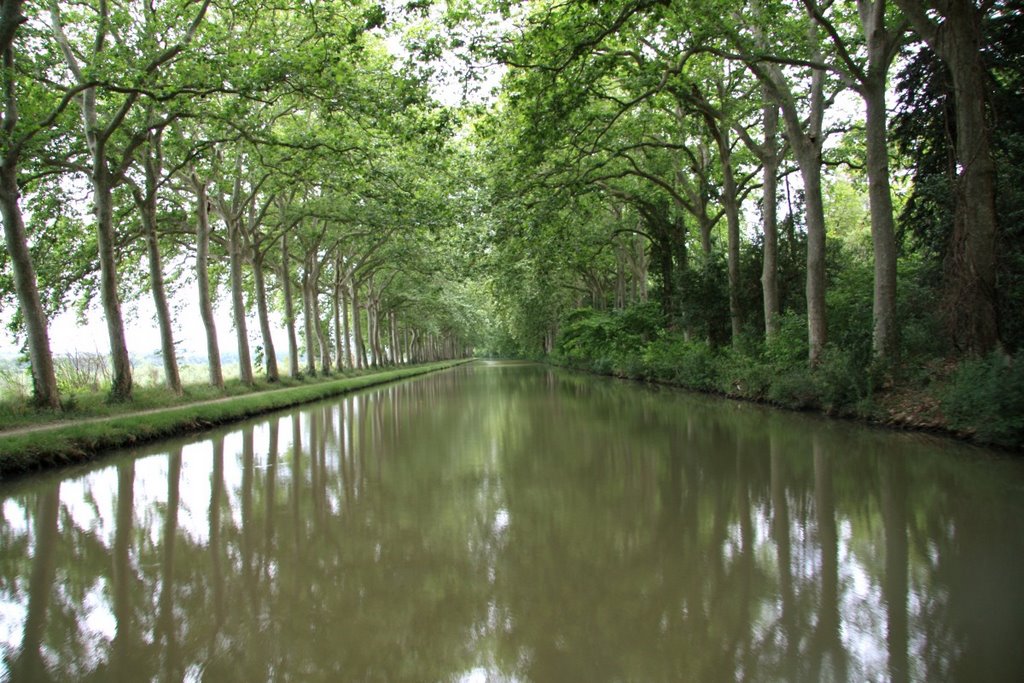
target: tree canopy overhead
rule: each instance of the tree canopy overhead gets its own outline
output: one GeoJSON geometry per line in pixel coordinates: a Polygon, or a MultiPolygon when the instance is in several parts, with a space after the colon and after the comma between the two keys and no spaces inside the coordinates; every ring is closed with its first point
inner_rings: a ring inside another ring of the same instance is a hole
{"type": "Polygon", "coordinates": [[[59,400],[46,321],[81,299],[99,295],[108,329],[114,399],[131,397],[133,352],[123,330],[122,301],[152,296],[161,333],[165,383],[181,392],[168,288],[178,281],[197,282],[197,311],[207,333],[211,384],[223,384],[213,304],[230,301],[241,379],[319,372],[477,352],[523,355],[578,352],[582,331],[601,328],[609,366],[652,363],[678,345],[762,364],[785,358],[811,373],[836,365],[866,387],[865,368],[893,368],[910,358],[1017,352],[1022,342],[1017,302],[1024,280],[1016,225],[1020,86],[1019,14],[1005,1],[767,0],[690,3],[638,0],[602,2],[420,2],[108,1],[28,3],[4,0],[0,19],[5,85],[0,193],[7,244],[0,287],[31,366],[36,401],[54,407],[59,400]],[[287,327],[288,349],[274,347],[275,325],[287,327]]]}

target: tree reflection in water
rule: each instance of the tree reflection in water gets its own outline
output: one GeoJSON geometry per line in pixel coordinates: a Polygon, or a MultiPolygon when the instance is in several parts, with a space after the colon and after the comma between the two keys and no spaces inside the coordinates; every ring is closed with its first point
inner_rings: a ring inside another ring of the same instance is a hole
{"type": "Polygon", "coordinates": [[[69,680],[323,680],[445,681],[484,675],[496,680],[893,680],[1014,680],[1024,669],[1015,640],[1024,631],[1022,467],[920,437],[887,433],[529,366],[464,368],[212,433],[201,439],[118,456],[92,471],[15,482],[4,487],[0,564],[0,633],[5,639],[2,680],[69,680]]]}

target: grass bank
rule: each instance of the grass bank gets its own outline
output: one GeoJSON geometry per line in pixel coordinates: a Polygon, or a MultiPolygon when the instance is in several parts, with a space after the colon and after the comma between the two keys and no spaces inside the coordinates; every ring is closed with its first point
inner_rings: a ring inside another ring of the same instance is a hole
{"type": "Polygon", "coordinates": [[[278,410],[316,401],[385,383],[453,367],[468,361],[447,361],[389,370],[332,380],[328,379],[312,384],[265,390],[242,395],[188,403],[171,407],[152,409],[132,404],[126,409],[134,411],[86,421],[63,421],[0,433],[0,477],[87,461],[107,450],[131,446],[193,432],[278,410]]]}

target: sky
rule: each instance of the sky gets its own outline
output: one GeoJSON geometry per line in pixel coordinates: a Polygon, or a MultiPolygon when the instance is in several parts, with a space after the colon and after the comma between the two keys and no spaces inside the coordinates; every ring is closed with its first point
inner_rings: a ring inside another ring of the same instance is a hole
{"type": "MultiPolygon", "coordinates": [[[[78,353],[90,353],[109,354],[109,345],[105,322],[97,300],[88,308],[84,321],[80,321],[73,312],[64,312],[50,321],[49,333],[52,351],[55,357],[78,353]]],[[[190,356],[206,357],[206,338],[200,315],[198,290],[193,280],[184,283],[169,299],[172,312],[172,324],[179,358],[190,356]]],[[[137,300],[123,302],[123,313],[127,343],[131,355],[135,357],[151,355],[160,351],[160,336],[151,295],[144,295],[137,300]]],[[[222,355],[233,354],[237,346],[228,296],[221,296],[215,307],[215,314],[219,344],[222,355]]],[[[20,348],[7,324],[13,311],[1,311],[0,316],[4,325],[0,337],[0,359],[16,358],[20,348]]],[[[271,321],[273,337],[279,360],[287,351],[287,338],[282,317],[272,312],[271,321]]],[[[258,321],[253,315],[246,318],[251,350],[261,343],[258,321]]]]}

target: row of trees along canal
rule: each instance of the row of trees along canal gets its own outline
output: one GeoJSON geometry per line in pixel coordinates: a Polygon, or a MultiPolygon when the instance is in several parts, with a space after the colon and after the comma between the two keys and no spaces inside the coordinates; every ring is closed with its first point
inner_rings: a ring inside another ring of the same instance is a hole
{"type": "MultiPolygon", "coordinates": [[[[306,370],[462,354],[490,328],[489,346],[502,354],[550,352],[589,322],[571,311],[582,306],[633,311],[642,342],[669,338],[818,368],[837,349],[847,368],[890,367],[901,358],[973,356],[1021,347],[1024,323],[1014,307],[1024,294],[1023,206],[1022,14],[1005,0],[859,0],[855,3],[808,0],[695,3],[625,0],[597,3],[298,3],[290,9],[259,1],[33,3],[2,1],[4,85],[0,197],[8,249],[0,287],[17,305],[39,404],[57,405],[45,321],[72,301],[100,294],[109,330],[115,398],[131,396],[132,380],[120,301],[152,293],[160,323],[167,385],[179,390],[166,285],[192,276],[199,284],[213,384],[222,382],[210,307],[221,283],[230,291],[243,381],[253,379],[245,318],[247,298],[258,314],[266,373],[278,376],[268,309],[281,308],[288,323],[291,373],[299,372],[298,336],[305,336],[306,370]],[[502,87],[492,106],[443,107],[431,95],[432,76],[455,55],[472,66],[504,64],[502,87]]],[[[658,355],[627,339],[621,357],[658,355]]]]}
{"type": "MultiPolygon", "coordinates": [[[[472,291],[457,278],[460,267],[447,247],[465,204],[451,188],[451,177],[464,177],[459,153],[450,146],[455,119],[428,94],[427,73],[410,60],[402,63],[386,46],[384,10],[372,2],[297,3],[292,10],[275,3],[202,1],[39,3],[3,0],[0,27],[4,88],[0,193],[7,246],[2,283],[6,306],[17,296],[16,324],[26,340],[36,401],[46,407],[59,405],[47,328],[48,317],[74,302],[100,295],[111,347],[113,399],[130,399],[133,380],[121,301],[151,294],[158,314],[166,385],[181,392],[168,290],[189,277],[198,283],[201,317],[208,340],[210,383],[224,384],[212,305],[222,283],[230,293],[242,382],[254,381],[246,312],[255,307],[267,380],[281,374],[271,332],[271,308],[278,306],[286,318],[291,375],[467,354],[478,325],[472,291]],[[299,337],[305,337],[305,368],[300,370],[299,337]]],[[[415,22],[414,13],[395,17],[415,22]]]]}
{"type": "Polygon", "coordinates": [[[595,332],[567,311],[592,306],[592,322],[605,311],[645,302],[650,281],[661,323],[684,338],[738,350],[771,344],[781,333],[800,345],[803,362],[815,368],[835,346],[845,347],[857,368],[891,366],[903,354],[974,356],[1019,348],[1022,261],[1020,171],[1022,15],[1013,3],[991,0],[731,1],[706,3],[619,0],[599,3],[534,3],[514,17],[518,34],[493,30],[489,49],[509,66],[503,97],[488,125],[498,218],[496,251],[506,267],[497,271],[495,283],[506,331],[503,348],[551,352],[573,323],[578,337],[595,332]]]}

